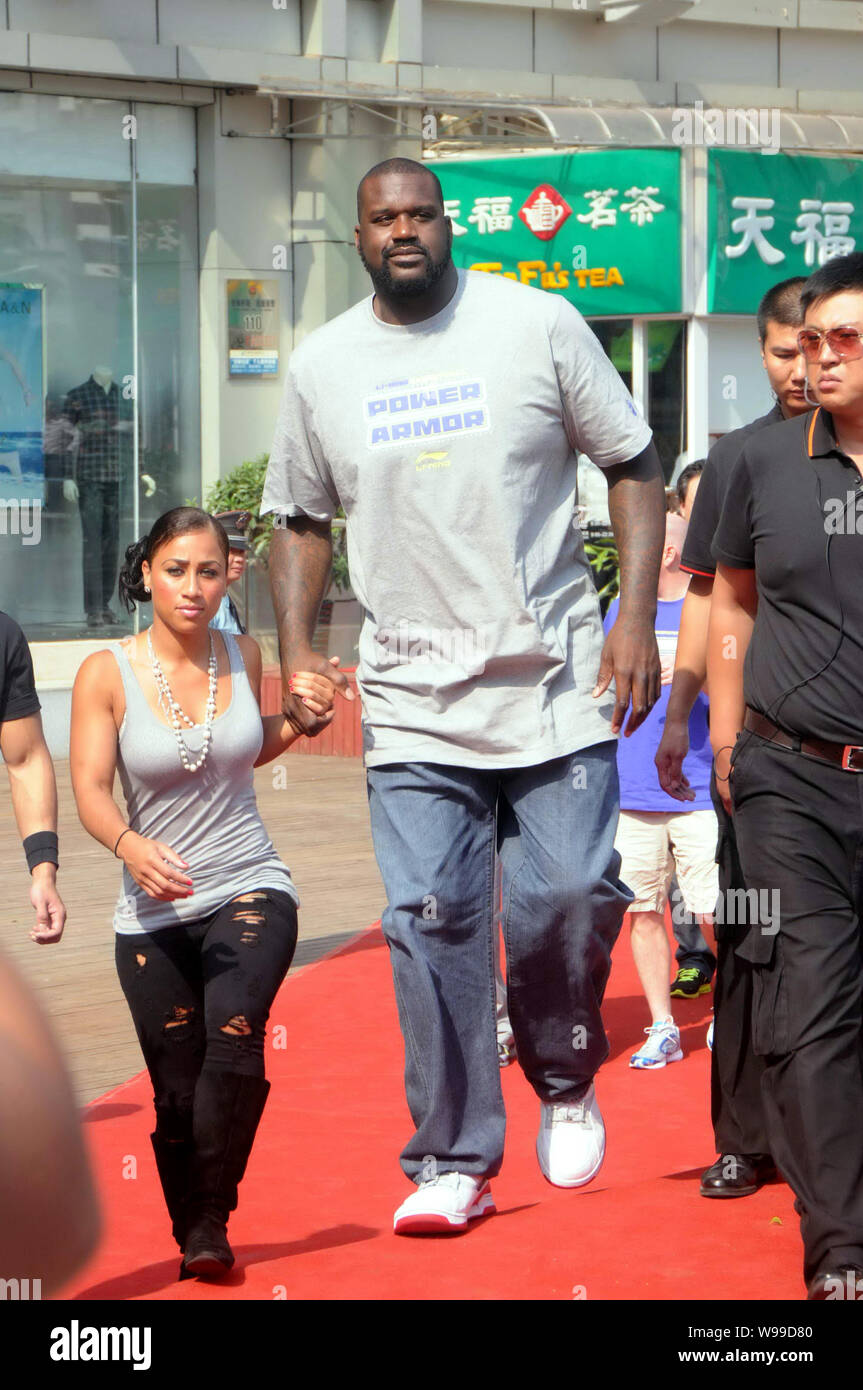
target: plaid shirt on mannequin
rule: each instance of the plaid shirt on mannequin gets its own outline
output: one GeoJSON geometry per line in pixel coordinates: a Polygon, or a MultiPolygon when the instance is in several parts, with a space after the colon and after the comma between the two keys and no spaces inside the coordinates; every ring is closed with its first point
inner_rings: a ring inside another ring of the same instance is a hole
{"type": "Polygon", "coordinates": [[[115,482],[119,480],[121,435],[117,428],[120,417],[120,391],[115,381],[107,392],[91,376],[85,383],[68,391],[63,414],[78,431],[79,443],[74,472],[77,481],[115,482]]]}

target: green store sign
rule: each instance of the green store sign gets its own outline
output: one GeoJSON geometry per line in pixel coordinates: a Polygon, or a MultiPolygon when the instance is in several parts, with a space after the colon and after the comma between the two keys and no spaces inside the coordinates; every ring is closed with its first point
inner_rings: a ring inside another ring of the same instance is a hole
{"type": "Polygon", "coordinates": [[[829,157],[795,153],[718,150],[709,153],[709,225],[711,232],[708,284],[708,312],[752,314],[768,288],[785,278],[808,274],[831,258],[849,253],[863,246],[863,159],[854,156],[829,157]]]}
{"type": "Polygon", "coordinates": [[[447,213],[453,221],[453,259],[457,265],[507,277],[570,299],[586,317],[681,311],[680,230],[680,166],[678,149],[578,151],[557,155],[435,162],[432,166],[442,182],[447,213]]]}

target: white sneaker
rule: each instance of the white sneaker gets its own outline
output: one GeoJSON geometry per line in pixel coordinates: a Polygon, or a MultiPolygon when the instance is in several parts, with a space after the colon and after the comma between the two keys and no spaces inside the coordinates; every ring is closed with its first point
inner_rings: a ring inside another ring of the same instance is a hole
{"type": "Polygon", "coordinates": [[[681,1048],[679,1031],[671,1019],[656,1022],[644,1030],[647,1035],[647,1040],[637,1052],[631,1056],[629,1066],[638,1069],[655,1069],[665,1067],[667,1063],[683,1060],[683,1052],[681,1048]]]}
{"type": "Polygon", "coordinates": [[[536,1143],[537,1156],[542,1173],[551,1184],[562,1187],[577,1187],[588,1183],[598,1172],[605,1156],[605,1128],[595,1095],[593,1084],[580,1102],[541,1102],[541,1121],[536,1143]]]}
{"type": "Polygon", "coordinates": [[[488,1180],[454,1172],[445,1172],[420,1183],[416,1191],[409,1196],[395,1212],[393,1228],[396,1234],[409,1234],[443,1232],[464,1228],[470,1220],[496,1211],[488,1180]]]}
{"type": "Polygon", "coordinates": [[[714,1035],[714,1020],[712,1017],[708,1030],[706,1040],[708,1049],[712,1051],[713,1049],[714,1035]]]}

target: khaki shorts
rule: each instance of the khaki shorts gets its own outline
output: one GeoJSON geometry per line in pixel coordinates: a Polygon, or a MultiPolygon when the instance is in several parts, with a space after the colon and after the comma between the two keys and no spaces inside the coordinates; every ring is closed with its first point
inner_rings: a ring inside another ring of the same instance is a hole
{"type": "Polygon", "coordinates": [[[711,809],[683,812],[655,812],[621,811],[615,846],[621,856],[620,876],[635,895],[628,912],[664,912],[668,899],[670,883],[675,872],[686,909],[694,916],[705,917],[713,914],[718,896],[718,872],[715,860],[718,830],[716,813],[711,809]]]}

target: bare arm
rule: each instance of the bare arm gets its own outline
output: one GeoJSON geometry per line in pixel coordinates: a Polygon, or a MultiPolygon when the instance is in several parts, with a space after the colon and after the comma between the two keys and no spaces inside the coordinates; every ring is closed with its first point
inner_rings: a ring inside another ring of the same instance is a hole
{"type": "Polygon", "coordinates": [[[344,674],[334,669],[327,659],[311,649],[319,610],[328,585],[333,553],[331,525],[302,517],[284,518],[283,523],[273,528],[270,552],[270,581],[279,637],[284,715],[297,734],[315,735],[330,721],[317,717],[290,689],[291,677],[300,671],[327,676],[347,700],[355,698],[344,674]]]}
{"type": "Polygon", "coordinates": [[[98,1203],[78,1119],[76,1101],[66,1067],[46,1019],[27,985],[5,960],[0,957],[0,1273],[5,1278],[41,1279],[41,1297],[52,1295],[81,1267],[97,1245],[100,1225],[98,1203]]]}
{"type": "Polygon", "coordinates": [[[694,794],[682,769],[683,761],[689,750],[689,736],[688,721],[698,695],[705,685],[707,669],[707,643],[713,578],[705,576],[692,576],[683,604],[673,677],[662,738],[655,759],[660,784],[666,793],[681,801],[694,799],[694,794]]]}
{"type": "Polygon", "coordinates": [[[624,734],[629,735],[641,724],[660,694],[660,664],[654,631],[660,563],[665,534],[665,492],[658,456],[652,443],[634,459],[605,470],[609,488],[608,507],[620,561],[620,605],[618,618],[606,639],[594,696],[602,695],[614,677],[616,693],[612,730],[619,733],[631,698],[633,707],[624,734]]]}
{"type": "MultiPolygon", "coordinates": [[[[332,709],[333,683],[328,677],[306,672],[298,672],[291,678],[292,686],[291,692],[326,725],[335,716],[332,709]]],[[[283,714],[261,717],[264,735],[261,750],[254,764],[257,767],[267,764],[284,752],[301,735],[289,723],[283,714]]],[[[259,707],[261,702],[262,660],[259,644],[248,635],[237,636],[247,675],[259,707]]],[[[339,658],[334,657],[330,659],[331,668],[338,664],[339,658]]]]}
{"type": "Polygon", "coordinates": [[[728,781],[731,751],[743,726],[745,707],[743,691],[743,666],[754,626],[757,609],[757,589],[754,569],[731,568],[720,563],[714,584],[709,623],[707,668],[711,695],[710,735],[714,752],[717,786],[726,810],[732,811],[728,781]]]}
{"type": "Polygon", "coordinates": [[[110,652],[96,652],[86,659],[80,668],[73,687],[70,741],[70,771],[79,817],[84,828],[99,842],[123,860],[136,882],[153,898],[167,900],[190,896],[192,879],[182,871],[189,867],[168,845],[130,830],[113,797],[118,740],[118,734],[114,711],[114,691],[119,678],[116,663],[110,652]]]}
{"type": "MultiPolygon", "coordinates": [[[[39,831],[57,832],[57,792],[53,765],[44,737],[40,714],[36,713],[20,719],[7,721],[0,725],[0,747],[9,775],[13,811],[22,840],[39,831]]],[[[35,866],[31,873],[31,902],[36,911],[36,922],[30,933],[31,939],[40,944],[52,944],[61,938],[66,918],[66,909],[56,889],[56,865],[45,862],[35,866]]]]}

